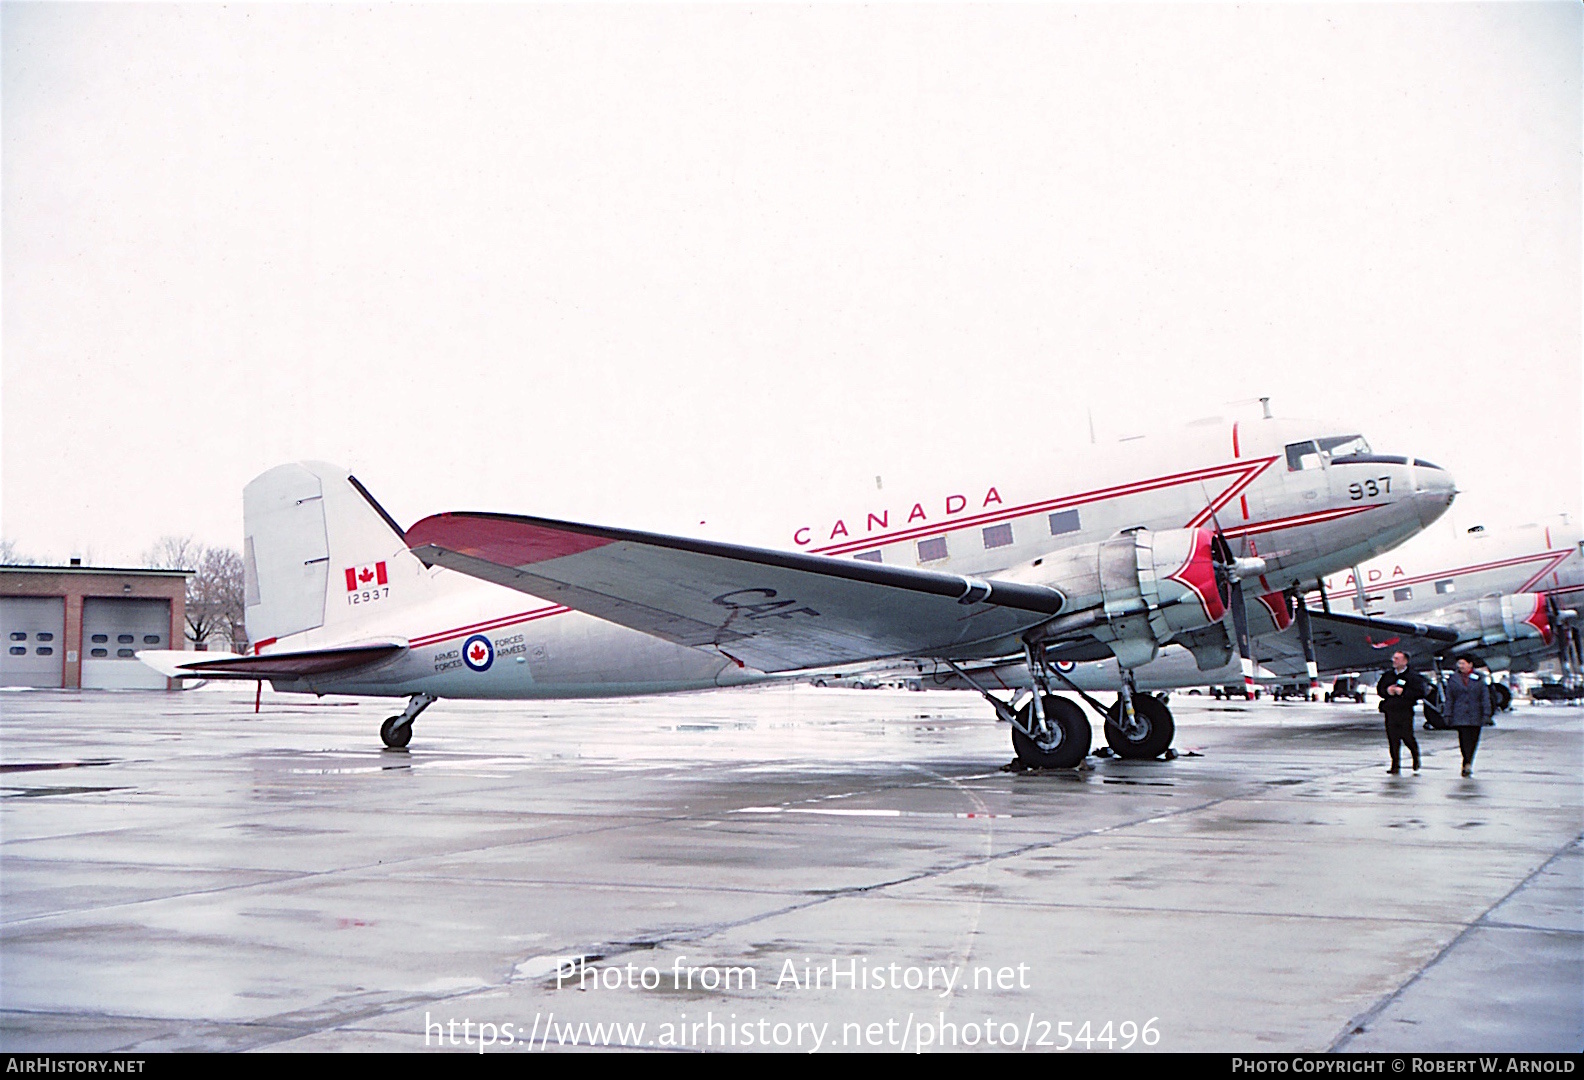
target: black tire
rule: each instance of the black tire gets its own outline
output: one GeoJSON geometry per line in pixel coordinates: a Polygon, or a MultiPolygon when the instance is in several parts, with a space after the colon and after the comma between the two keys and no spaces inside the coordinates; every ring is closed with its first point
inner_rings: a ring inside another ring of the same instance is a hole
{"type": "Polygon", "coordinates": [[[1135,715],[1143,730],[1131,739],[1120,729],[1121,705],[1120,699],[1108,711],[1108,719],[1104,726],[1105,737],[1108,744],[1118,757],[1137,760],[1158,758],[1169,748],[1174,737],[1175,727],[1171,712],[1164,702],[1145,693],[1133,696],[1135,715]]]}
{"type": "Polygon", "coordinates": [[[1499,712],[1507,711],[1511,707],[1512,699],[1512,692],[1505,684],[1492,682],[1489,686],[1493,710],[1499,712]]]}
{"type": "MultiPolygon", "coordinates": [[[[1043,712],[1053,734],[1048,742],[1038,743],[1014,727],[1012,731],[1013,746],[1019,760],[1027,766],[1039,768],[1073,768],[1080,764],[1089,753],[1092,742],[1092,729],[1079,704],[1053,694],[1042,697],[1043,712]]],[[[1027,727],[1033,728],[1033,704],[1032,700],[1018,712],[1018,721],[1027,727]]]]}
{"type": "Polygon", "coordinates": [[[380,732],[381,737],[386,747],[394,749],[405,748],[410,742],[412,735],[412,723],[398,725],[402,718],[400,715],[388,718],[382,725],[380,732]]]}

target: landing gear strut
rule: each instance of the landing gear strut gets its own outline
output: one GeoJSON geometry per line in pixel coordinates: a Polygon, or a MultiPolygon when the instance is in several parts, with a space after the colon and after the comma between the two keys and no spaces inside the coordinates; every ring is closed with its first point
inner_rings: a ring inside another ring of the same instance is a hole
{"type": "Polygon", "coordinates": [[[421,712],[436,701],[437,697],[423,692],[412,696],[406,709],[400,714],[387,718],[382,725],[380,733],[385,746],[392,749],[403,749],[409,744],[412,734],[412,724],[421,712]]]}
{"type": "Polygon", "coordinates": [[[1088,756],[1092,742],[1092,730],[1088,720],[1078,705],[1051,692],[1050,673],[1041,648],[1024,643],[1025,660],[1036,690],[1026,704],[1014,711],[1014,707],[1022,696],[1022,691],[1008,703],[994,696],[954,662],[947,660],[948,665],[991,704],[999,718],[1011,724],[1013,746],[1019,760],[1027,766],[1039,768],[1075,768],[1088,756]]]}

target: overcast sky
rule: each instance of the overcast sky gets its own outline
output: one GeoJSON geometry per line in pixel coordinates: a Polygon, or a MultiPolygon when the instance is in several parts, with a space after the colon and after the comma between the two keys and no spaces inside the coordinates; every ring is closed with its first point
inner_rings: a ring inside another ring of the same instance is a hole
{"type": "Polygon", "coordinates": [[[1581,6],[1570,2],[1529,4],[1053,6],[166,6],[7,3],[0,10],[3,296],[0,529],[24,554],[125,564],[163,533],[240,546],[240,487],[278,462],[315,457],[349,465],[404,523],[443,509],[497,509],[674,530],[714,515],[785,522],[803,505],[897,469],[972,468],[1087,442],[1090,411],[1102,442],[1270,397],[1278,414],[1345,417],[1385,452],[1419,454],[1454,471],[1469,519],[1523,521],[1581,509],[1581,6]]]}

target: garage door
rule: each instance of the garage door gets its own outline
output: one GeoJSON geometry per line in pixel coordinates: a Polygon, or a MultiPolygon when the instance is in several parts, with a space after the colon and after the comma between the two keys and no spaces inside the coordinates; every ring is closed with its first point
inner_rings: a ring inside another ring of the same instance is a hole
{"type": "Polygon", "coordinates": [[[59,688],[63,685],[63,658],[64,598],[22,597],[2,597],[0,601],[0,635],[6,650],[0,657],[0,685],[59,688]]]}
{"type": "Polygon", "coordinates": [[[135,652],[145,649],[171,649],[170,636],[170,609],[168,600],[105,598],[85,598],[83,610],[81,685],[86,689],[166,689],[166,679],[136,659],[135,652]]]}

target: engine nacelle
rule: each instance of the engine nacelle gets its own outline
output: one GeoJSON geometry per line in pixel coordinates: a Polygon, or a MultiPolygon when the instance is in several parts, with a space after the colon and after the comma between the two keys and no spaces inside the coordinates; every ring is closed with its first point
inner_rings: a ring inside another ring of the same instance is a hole
{"type": "Polygon", "coordinates": [[[1549,645],[1553,637],[1544,595],[1519,593],[1479,599],[1478,604],[1478,628],[1482,644],[1489,646],[1515,641],[1538,638],[1549,645]]]}
{"type": "MultiPolygon", "coordinates": [[[[1459,641],[1453,652],[1466,652],[1478,647],[1491,647],[1513,642],[1538,639],[1547,645],[1553,641],[1553,631],[1544,595],[1519,593],[1468,601],[1443,610],[1445,621],[1459,633],[1459,641]]],[[[1435,612],[1429,617],[1434,622],[1435,612]]]]}
{"type": "Polygon", "coordinates": [[[1153,659],[1160,646],[1179,634],[1221,621],[1225,609],[1218,589],[1209,530],[1195,528],[1163,531],[1137,530],[1094,544],[1082,545],[1056,552],[997,577],[1057,588],[1068,600],[1063,614],[1046,626],[1051,637],[1079,629],[1110,645],[1122,667],[1133,668],[1153,659]]]}

